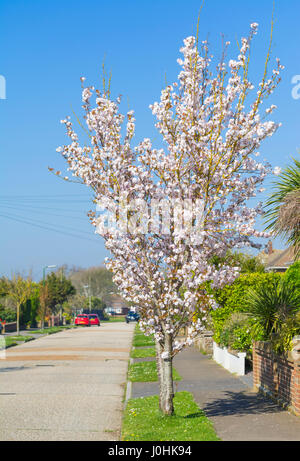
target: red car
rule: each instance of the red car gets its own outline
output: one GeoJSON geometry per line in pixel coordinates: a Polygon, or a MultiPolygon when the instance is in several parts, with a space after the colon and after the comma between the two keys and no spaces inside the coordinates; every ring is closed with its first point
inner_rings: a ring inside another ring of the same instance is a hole
{"type": "Polygon", "coordinates": [[[89,319],[90,323],[90,325],[96,325],[100,326],[100,320],[97,314],[88,314],[89,319]]]}
{"type": "Polygon", "coordinates": [[[90,326],[90,323],[89,316],[85,314],[79,314],[81,315],[77,315],[77,317],[75,319],[75,325],[81,325],[90,326]]]}

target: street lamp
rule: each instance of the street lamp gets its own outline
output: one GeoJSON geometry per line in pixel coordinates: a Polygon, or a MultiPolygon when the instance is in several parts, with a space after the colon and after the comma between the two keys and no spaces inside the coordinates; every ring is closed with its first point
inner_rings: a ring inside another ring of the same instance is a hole
{"type": "Polygon", "coordinates": [[[45,275],[46,269],[50,268],[54,268],[58,266],[54,265],[46,265],[48,266],[44,266],[43,269],[43,286],[45,286],[45,275]]]}

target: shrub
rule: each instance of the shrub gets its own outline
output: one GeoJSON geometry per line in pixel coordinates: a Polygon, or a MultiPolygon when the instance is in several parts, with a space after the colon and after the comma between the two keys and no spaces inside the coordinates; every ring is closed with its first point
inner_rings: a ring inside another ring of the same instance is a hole
{"type": "Polygon", "coordinates": [[[289,282],[294,284],[298,290],[299,288],[300,290],[300,261],[297,261],[291,265],[287,271],[284,276],[289,282]]]}
{"type": "Polygon", "coordinates": [[[212,257],[211,262],[217,267],[225,263],[231,266],[240,266],[240,273],[265,273],[265,267],[257,256],[255,256],[245,253],[228,251],[225,257],[221,257],[215,256],[212,257]]]}
{"type": "Polygon", "coordinates": [[[274,279],[270,286],[262,285],[249,290],[245,300],[246,308],[254,323],[254,328],[264,332],[264,339],[270,341],[275,352],[282,353],[291,349],[291,341],[294,335],[300,334],[300,290],[292,283],[285,276],[280,279],[274,279]]]}
{"type": "Polygon", "coordinates": [[[226,286],[220,290],[213,290],[212,292],[216,301],[220,307],[211,313],[211,326],[214,332],[214,339],[216,343],[231,347],[236,350],[251,351],[252,347],[252,340],[262,339],[262,331],[257,328],[253,331],[253,321],[244,317],[242,323],[240,316],[238,322],[233,322],[234,326],[230,326],[228,331],[231,316],[235,313],[247,313],[246,298],[249,289],[263,286],[267,289],[271,287],[273,282],[282,278],[282,274],[276,273],[249,273],[247,274],[241,274],[239,278],[231,285],[226,286]],[[233,342],[233,331],[237,332],[233,342]]]}
{"type": "MultiPolygon", "coordinates": [[[[250,352],[252,349],[252,331],[253,325],[250,318],[247,314],[237,312],[230,315],[224,323],[222,332],[220,334],[220,340],[219,345],[222,347],[227,347],[233,350],[237,350],[241,352],[250,352]]],[[[262,335],[257,333],[257,339],[262,339],[262,335]]]]}
{"type": "Polygon", "coordinates": [[[7,322],[15,322],[16,320],[16,313],[13,309],[0,305],[0,318],[3,322],[4,320],[7,322]]]}

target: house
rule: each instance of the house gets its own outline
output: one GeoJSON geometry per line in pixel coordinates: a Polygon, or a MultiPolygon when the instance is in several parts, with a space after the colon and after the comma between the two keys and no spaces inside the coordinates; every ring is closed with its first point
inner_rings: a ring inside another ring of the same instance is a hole
{"type": "Polygon", "coordinates": [[[266,251],[261,252],[258,256],[260,260],[265,266],[267,272],[285,272],[294,261],[295,259],[294,250],[292,246],[282,250],[274,249],[271,240],[270,240],[267,247],[266,251]]]}
{"type": "Polygon", "coordinates": [[[126,302],[120,295],[116,294],[111,294],[105,299],[106,305],[105,311],[107,314],[116,315],[126,315],[129,310],[130,310],[128,305],[126,302]]]}

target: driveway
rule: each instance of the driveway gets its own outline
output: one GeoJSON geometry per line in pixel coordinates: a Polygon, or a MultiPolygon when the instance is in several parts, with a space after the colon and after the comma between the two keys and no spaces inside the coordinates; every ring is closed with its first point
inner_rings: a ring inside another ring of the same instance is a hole
{"type": "Polygon", "coordinates": [[[0,360],[0,441],[16,440],[35,441],[80,440],[115,441],[120,439],[123,404],[128,363],[133,331],[135,324],[128,324],[122,323],[104,323],[99,327],[86,327],[69,330],[40,338],[22,345],[7,349],[5,359],[0,360]]]}

